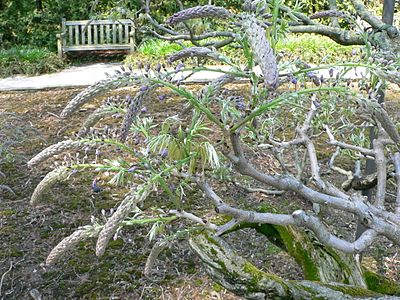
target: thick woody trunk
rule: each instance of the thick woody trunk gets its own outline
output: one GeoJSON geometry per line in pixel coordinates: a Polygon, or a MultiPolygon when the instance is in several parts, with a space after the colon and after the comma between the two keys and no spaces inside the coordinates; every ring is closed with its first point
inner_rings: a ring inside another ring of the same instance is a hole
{"type": "Polygon", "coordinates": [[[349,284],[367,289],[367,285],[363,277],[363,273],[360,265],[353,255],[343,253],[332,248],[321,245],[315,236],[310,232],[305,232],[290,226],[279,226],[264,224],[254,228],[271,240],[271,232],[275,232],[273,239],[284,245],[283,249],[287,251],[296,261],[298,265],[302,268],[304,276],[308,280],[324,282],[336,282],[349,284]]]}
{"type": "MultiPolygon", "coordinates": [[[[258,226],[258,231],[264,234],[277,245],[287,250],[296,260],[303,270],[306,280],[296,281],[282,279],[276,275],[264,272],[260,270],[248,261],[239,256],[223,239],[204,232],[194,234],[190,240],[190,244],[195,253],[200,257],[212,279],[237,295],[250,299],[367,299],[389,299],[381,294],[400,295],[400,287],[396,284],[369,271],[364,274],[357,261],[352,257],[325,247],[313,241],[305,234],[290,227],[266,225],[271,227],[258,226]]],[[[397,299],[392,295],[390,299],[397,299]]]]}
{"type": "Polygon", "coordinates": [[[305,280],[299,281],[285,280],[273,274],[267,273],[260,270],[252,264],[235,253],[223,239],[216,237],[204,232],[193,236],[190,240],[190,244],[195,253],[199,255],[207,269],[208,272],[215,281],[234,293],[247,299],[334,299],[338,300],[345,299],[389,299],[384,296],[369,290],[354,286],[337,283],[325,283],[305,280]]]}

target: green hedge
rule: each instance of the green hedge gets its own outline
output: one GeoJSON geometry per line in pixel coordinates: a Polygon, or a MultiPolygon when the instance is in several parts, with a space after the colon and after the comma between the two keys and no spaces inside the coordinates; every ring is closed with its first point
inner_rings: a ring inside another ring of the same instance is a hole
{"type": "Polygon", "coordinates": [[[44,73],[48,73],[57,71],[65,67],[64,62],[55,54],[46,49],[25,47],[15,47],[5,50],[0,50],[0,77],[7,77],[18,74],[33,75],[38,75],[44,73]]]}

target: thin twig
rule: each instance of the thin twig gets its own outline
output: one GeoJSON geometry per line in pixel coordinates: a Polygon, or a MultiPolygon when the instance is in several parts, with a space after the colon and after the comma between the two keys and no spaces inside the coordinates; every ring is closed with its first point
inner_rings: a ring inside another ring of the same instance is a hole
{"type": "Polygon", "coordinates": [[[198,217],[191,213],[186,212],[182,210],[181,211],[175,210],[170,210],[169,213],[174,214],[178,217],[183,218],[185,218],[200,224],[209,229],[213,230],[217,230],[218,228],[218,226],[205,220],[198,217]]]}

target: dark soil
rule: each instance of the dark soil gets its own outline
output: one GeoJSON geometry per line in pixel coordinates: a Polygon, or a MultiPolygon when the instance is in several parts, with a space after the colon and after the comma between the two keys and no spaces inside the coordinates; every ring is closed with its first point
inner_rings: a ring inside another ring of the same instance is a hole
{"type": "MultiPolygon", "coordinates": [[[[36,295],[41,295],[42,299],[240,299],[213,282],[208,278],[198,259],[190,250],[186,240],[179,241],[160,255],[150,279],[143,276],[144,265],[153,243],[146,236],[152,225],[125,227],[115,240],[111,241],[104,256],[99,258],[94,254],[95,240],[84,243],[53,267],[45,267],[44,262],[51,249],[78,227],[90,223],[91,216],[100,217],[118,204],[123,194],[118,188],[107,186],[101,193],[92,193],[91,183],[95,175],[78,176],[65,183],[58,183],[37,208],[30,207],[29,200],[31,193],[46,173],[51,170],[51,165],[46,164],[35,170],[27,170],[26,161],[47,146],[70,137],[75,133],[86,116],[108,95],[100,97],[65,121],[57,117],[66,103],[80,90],[72,89],[33,92],[0,93],[0,111],[17,113],[41,134],[28,136],[25,142],[14,151],[24,158],[0,164],[0,169],[7,177],[0,179],[0,184],[8,185],[17,195],[0,190],[0,299],[41,299],[36,295]]],[[[226,237],[241,254],[263,269],[288,279],[302,279],[300,269],[289,256],[253,230],[248,229],[226,237]]],[[[288,194],[283,197],[244,193],[239,187],[227,183],[217,187],[220,193],[239,206],[250,206],[262,203],[276,205],[284,211],[292,211],[298,207],[311,209],[310,205],[288,194]]],[[[398,249],[386,242],[372,248],[367,260],[370,265],[374,264],[384,272],[385,258],[393,258],[398,249]]],[[[172,98],[161,105],[156,99],[147,104],[148,114],[160,119],[181,109],[182,104],[172,98]]],[[[354,230],[355,223],[350,216],[344,216],[343,226],[338,229],[346,235],[354,230]]],[[[205,204],[200,194],[194,194],[194,202],[213,212],[211,205],[205,204]]],[[[130,89],[121,89],[111,94],[124,96],[134,91],[130,89]]],[[[184,227],[184,222],[174,222],[169,229],[176,230],[184,227]]],[[[333,223],[338,222],[332,211],[327,211],[326,216],[333,223]]],[[[158,205],[163,198],[154,198],[147,206],[158,205]]],[[[254,157],[254,161],[264,162],[264,157],[254,157]]]]}
{"type": "MultiPolygon", "coordinates": [[[[67,120],[61,120],[58,115],[66,104],[80,90],[72,89],[33,92],[0,93],[0,111],[15,113],[38,131],[41,135],[29,133],[21,146],[14,150],[13,154],[19,154],[23,157],[1,165],[1,169],[7,178],[0,178],[0,184],[8,185],[15,192],[15,196],[5,190],[0,193],[0,234],[2,242],[0,246],[0,295],[0,299],[37,299],[38,294],[44,299],[88,298],[93,299],[240,299],[213,282],[207,277],[198,259],[190,250],[186,241],[176,243],[169,249],[160,255],[151,278],[145,278],[142,274],[145,263],[153,243],[148,240],[146,236],[151,226],[141,226],[124,228],[117,239],[111,242],[104,256],[98,259],[94,252],[95,240],[81,244],[78,248],[53,267],[45,267],[44,262],[51,249],[78,227],[90,223],[91,216],[100,216],[118,204],[123,194],[116,188],[108,187],[100,193],[93,193],[91,189],[92,176],[81,176],[56,185],[39,206],[34,208],[29,205],[29,200],[33,190],[47,172],[51,170],[51,165],[45,164],[38,169],[28,170],[26,166],[27,161],[45,147],[70,137],[78,130],[81,123],[87,115],[91,111],[111,93],[87,105],[67,120]]],[[[294,279],[299,276],[298,268],[289,257],[280,251],[266,240],[251,231],[243,232],[230,238],[245,255],[267,271],[275,271],[285,277],[294,279]]],[[[176,111],[177,104],[171,99],[163,104],[148,105],[149,114],[157,119],[176,111]]],[[[124,96],[134,91],[127,89],[122,89],[111,94],[124,96]]],[[[182,221],[171,226],[178,228],[183,226],[182,221]]],[[[238,193],[243,200],[247,195],[238,193]]]]}

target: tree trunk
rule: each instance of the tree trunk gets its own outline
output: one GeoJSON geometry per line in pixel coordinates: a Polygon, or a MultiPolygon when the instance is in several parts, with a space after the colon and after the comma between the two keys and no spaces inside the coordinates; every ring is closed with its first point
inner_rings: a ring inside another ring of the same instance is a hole
{"type": "MultiPolygon", "coordinates": [[[[400,286],[393,282],[370,271],[363,271],[357,261],[351,255],[347,255],[326,247],[310,239],[307,234],[290,227],[267,225],[254,227],[261,233],[265,235],[278,246],[288,251],[302,267],[306,280],[297,281],[285,280],[273,274],[267,273],[260,270],[248,261],[239,256],[222,238],[214,236],[206,232],[201,232],[193,235],[190,239],[190,244],[195,253],[199,255],[212,279],[237,295],[250,299],[366,299],[370,298],[379,299],[386,299],[383,295],[400,295],[400,286]]],[[[392,296],[389,299],[400,299],[392,296]]],[[[245,225],[243,227],[253,227],[245,225]]]]}
{"type": "Polygon", "coordinates": [[[223,239],[212,235],[203,231],[192,236],[189,241],[191,247],[197,255],[199,255],[207,270],[211,277],[217,282],[234,293],[247,299],[293,299],[297,300],[316,299],[334,299],[338,300],[351,299],[395,299],[398,297],[388,297],[370,290],[350,285],[335,283],[325,283],[305,280],[297,281],[283,279],[273,274],[267,273],[260,270],[252,264],[235,253],[223,239]]]}
{"type": "Polygon", "coordinates": [[[349,284],[363,288],[367,288],[367,285],[363,277],[363,273],[360,265],[357,259],[352,255],[346,254],[329,247],[324,246],[320,244],[315,236],[310,232],[306,232],[290,226],[278,226],[266,224],[259,226],[253,227],[259,232],[263,234],[269,239],[271,239],[270,232],[276,232],[274,239],[279,241],[280,244],[284,245],[284,249],[294,258],[303,271],[304,276],[308,280],[324,282],[335,282],[349,284]]]}

